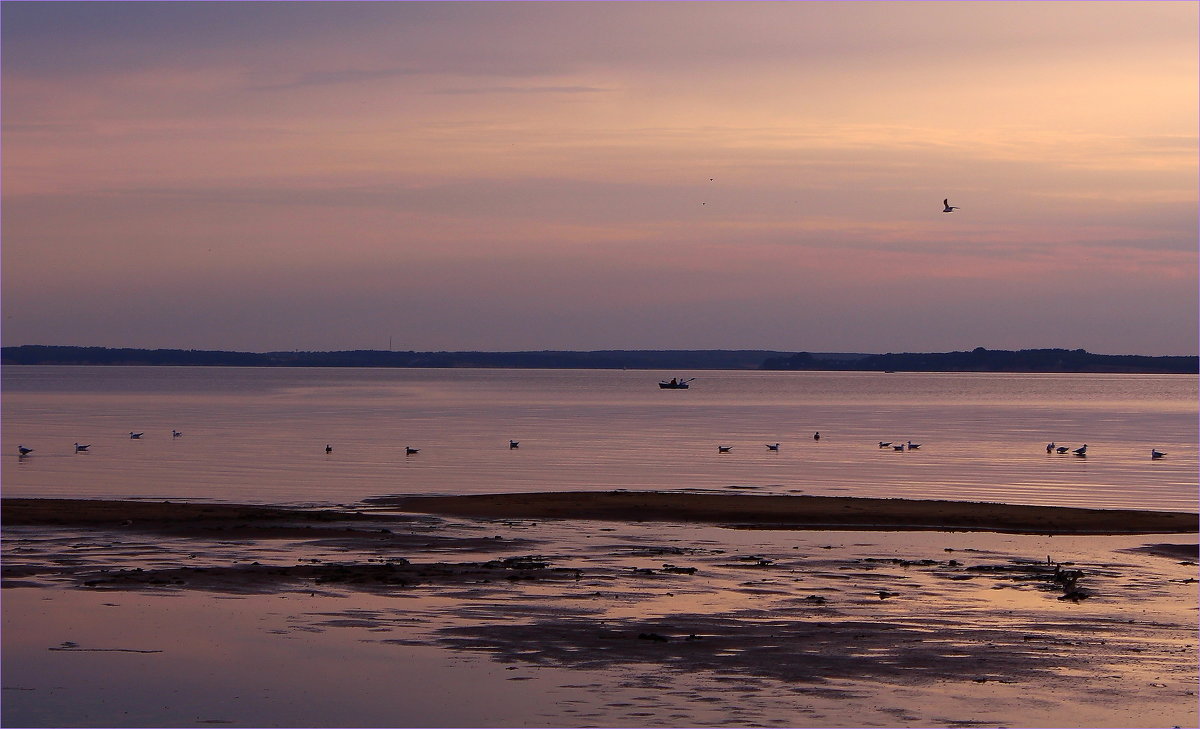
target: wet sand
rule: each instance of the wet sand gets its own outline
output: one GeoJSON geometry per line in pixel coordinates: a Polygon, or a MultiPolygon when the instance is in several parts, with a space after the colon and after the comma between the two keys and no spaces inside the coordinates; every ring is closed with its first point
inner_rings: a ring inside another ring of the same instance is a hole
{"type": "Polygon", "coordinates": [[[4,499],[5,725],[122,725],[491,726],[1184,726],[1196,724],[1196,515],[1059,509],[894,500],[607,492],[588,494],[511,494],[492,497],[383,497],[358,505],[319,509],[169,502],[4,499]],[[195,701],[232,709],[180,717],[187,690],[139,724],[121,720],[135,700],[125,687],[168,677],[182,687],[217,673],[232,677],[195,701]],[[417,659],[417,650],[480,659],[466,680],[448,684],[376,680],[380,667],[417,659]],[[336,648],[338,674],[357,678],[359,687],[329,681],[304,655],[336,648]],[[468,708],[489,689],[508,714],[468,708]],[[214,646],[229,648],[245,666],[213,663],[214,646]],[[48,705],[89,713],[32,721],[48,705]],[[271,683],[276,673],[287,688],[287,703],[252,698],[286,690],[271,683]],[[198,633],[195,615],[229,615],[198,633]],[[85,689],[98,675],[114,681],[93,697],[85,689]],[[405,713],[442,695],[425,716],[405,713]],[[62,676],[86,668],[88,679],[70,683],[62,676]],[[244,640],[256,651],[236,654],[244,640]]]}

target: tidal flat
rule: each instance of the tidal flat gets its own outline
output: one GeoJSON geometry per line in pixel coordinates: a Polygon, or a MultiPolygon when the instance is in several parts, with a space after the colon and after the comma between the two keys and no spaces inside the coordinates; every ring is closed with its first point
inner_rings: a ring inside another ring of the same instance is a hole
{"type": "MultiPolygon", "coordinates": [[[[650,496],[694,516],[676,520],[638,510],[597,515],[596,506],[617,507],[630,497],[574,494],[574,513],[552,494],[540,500],[561,510],[550,516],[529,511],[537,495],[490,496],[485,515],[450,498],[441,505],[397,497],[316,509],[192,502],[17,499],[3,500],[3,725],[8,726],[808,726],[1189,727],[1197,725],[1197,515],[1151,516],[1157,526],[1139,529],[1132,511],[1120,528],[1099,529],[1079,511],[1061,510],[1054,525],[1017,529],[978,521],[967,531],[887,517],[880,504],[863,503],[877,522],[850,527],[810,513],[822,528],[797,522],[799,510],[769,528],[681,492],[650,496]]],[[[928,502],[882,501],[928,520],[928,502]]],[[[958,504],[961,513],[995,511],[997,505],[958,504]]],[[[729,496],[719,506],[762,497],[729,496]]]]}

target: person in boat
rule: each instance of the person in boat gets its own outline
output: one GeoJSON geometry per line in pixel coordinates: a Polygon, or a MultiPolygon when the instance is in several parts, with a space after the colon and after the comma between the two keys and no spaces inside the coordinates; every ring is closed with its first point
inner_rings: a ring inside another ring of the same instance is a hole
{"type": "Polygon", "coordinates": [[[676,378],[673,377],[670,382],[671,387],[672,386],[677,386],[678,383],[676,378]]]}

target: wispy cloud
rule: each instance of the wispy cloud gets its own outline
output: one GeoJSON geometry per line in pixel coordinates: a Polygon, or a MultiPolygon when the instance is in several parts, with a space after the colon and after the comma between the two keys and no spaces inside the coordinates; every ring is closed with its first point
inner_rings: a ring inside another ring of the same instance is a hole
{"type": "Polygon", "coordinates": [[[5,343],[21,343],[34,332],[77,332],[98,301],[124,315],[88,323],[156,347],[163,332],[192,331],[190,346],[229,347],[234,304],[253,310],[260,330],[299,331],[289,320],[328,321],[330,330],[392,310],[419,308],[428,316],[415,332],[414,346],[469,348],[504,339],[506,322],[523,321],[521,346],[777,346],[808,336],[811,349],[872,349],[891,337],[935,343],[945,328],[973,331],[973,345],[1000,346],[1015,332],[1043,332],[1046,310],[1067,310],[1079,345],[1101,351],[1184,351],[1196,343],[1197,85],[1195,3],[2,3],[4,136],[4,302],[12,310],[42,312],[4,328],[5,343]],[[1145,332],[1104,326],[1089,309],[1154,313],[1172,335],[1155,350],[1145,332]],[[173,327],[133,302],[149,298],[191,324],[173,327]],[[926,323],[917,331],[891,312],[907,310],[926,323]],[[940,201],[947,196],[961,209],[945,216],[940,201]]]}
{"type": "Polygon", "coordinates": [[[330,71],[310,71],[297,74],[276,74],[290,77],[285,80],[273,82],[255,82],[252,77],[246,88],[251,91],[271,91],[301,89],[309,87],[330,86],[348,84],[359,84],[419,75],[423,74],[420,70],[409,68],[393,68],[391,69],[345,69],[330,71]]]}
{"type": "Polygon", "coordinates": [[[589,86],[572,85],[562,86],[549,85],[545,86],[498,86],[466,87],[451,87],[432,89],[426,92],[430,94],[459,95],[506,94],[585,94],[610,92],[611,89],[589,86]]]}

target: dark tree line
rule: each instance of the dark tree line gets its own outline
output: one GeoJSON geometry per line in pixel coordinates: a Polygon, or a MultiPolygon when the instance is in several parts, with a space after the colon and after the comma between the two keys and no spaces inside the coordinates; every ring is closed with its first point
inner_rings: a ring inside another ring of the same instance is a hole
{"type": "Polygon", "coordinates": [[[1090,353],[1082,349],[1069,350],[1063,349],[989,350],[981,347],[973,350],[942,353],[893,353],[869,355],[855,360],[820,360],[805,352],[783,357],[768,358],[761,368],[772,370],[841,370],[890,372],[913,371],[942,372],[1060,372],[1117,373],[1197,373],[1200,359],[1195,356],[1102,355],[1090,353]]]}
{"type": "Polygon", "coordinates": [[[680,370],[764,370],[994,372],[1198,373],[1200,358],[1193,356],[1100,355],[1077,349],[988,350],[982,347],[963,352],[862,354],[820,353],[789,353],[759,350],[616,350],[594,351],[458,352],[400,352],[369,350],[322,352],[279,352],[257,353],[221,351],[24,345],[2,348],[2,363],[6,365],[151,365],[168,366],[474,368],[637,369],[680,370]]]}
{"type": "Polygon", "coordinates": [[[773,351],[709,350],[682,351],[620,350],[582,352],[560,351],[494,352],[433,352],[361,350],[322,352],[278,352],[256,353],[215,351],[24,345],[17,347],[3,347],[2,364],[223,366],[306,367],[402,367],[435,368],[682,369],[758,369],[766,358],[787,354],[773,351]]]}

